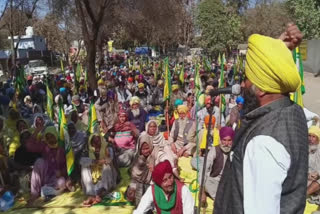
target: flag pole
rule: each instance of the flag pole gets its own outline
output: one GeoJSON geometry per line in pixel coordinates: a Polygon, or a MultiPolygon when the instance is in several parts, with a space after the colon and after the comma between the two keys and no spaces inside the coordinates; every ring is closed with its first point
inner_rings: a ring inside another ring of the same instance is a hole
{"type": "Polygon", "coordinates": [[[219,105],[219,117],[218,126],[221,127],[221,123],[222,109],[222,98],[220,94],[219,105]]]}
{"type": "Polygon", "coordinates": [[[169,112],[168,114],[169,108],[169,100],[167,100],[166,103],[166,117],[165,115],[166,119],[166,124],[167,126],[168,138],[170,134],[169,121],[169,112]]]}

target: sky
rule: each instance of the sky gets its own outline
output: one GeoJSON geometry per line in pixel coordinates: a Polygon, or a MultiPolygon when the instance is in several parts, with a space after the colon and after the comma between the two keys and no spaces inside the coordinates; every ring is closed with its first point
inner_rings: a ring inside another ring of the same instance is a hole
{"type": "Polygon", "coordinates": [[[3,11],[5,6],[6,0],[0,0],[0,13],[1,15],[3,11]]]}

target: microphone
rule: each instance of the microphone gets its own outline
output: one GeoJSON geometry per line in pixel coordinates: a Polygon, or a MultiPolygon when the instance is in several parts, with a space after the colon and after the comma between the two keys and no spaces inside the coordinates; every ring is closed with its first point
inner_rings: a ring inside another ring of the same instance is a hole
{"type": "Polygon", "coordinates": [[[224,88],[220,88],[216,90],[210,90],[209,95],[212,97],[218,96],[220,94],[230,94],[239,95],[241,92],[241,86],[239,84],[235,84],[235,85],[224,88]]]}

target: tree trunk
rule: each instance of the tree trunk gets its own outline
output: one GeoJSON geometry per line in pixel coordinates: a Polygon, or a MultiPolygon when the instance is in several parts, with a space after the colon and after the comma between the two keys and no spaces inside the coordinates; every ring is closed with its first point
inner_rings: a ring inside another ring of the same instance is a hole
{"type": "Polygon", "coordinates": [[[97,83],[95,66],[96,48],[96,40],[91,40],[87,41],[87,63],[88,77],[89,85],[92,90],[95,90],[97,87],[97,83]]]}

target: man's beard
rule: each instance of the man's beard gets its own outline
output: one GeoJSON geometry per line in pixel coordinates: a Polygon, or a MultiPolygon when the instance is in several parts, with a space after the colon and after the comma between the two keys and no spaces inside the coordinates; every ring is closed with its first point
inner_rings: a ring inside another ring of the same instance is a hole
{"type": "Polygon", "coordinates": [[[310,145],[309,143],[309,153],[313,153],[312,154],[316,152],[318,149],[319,148],[318,145],[310,145]]]}
{"type": "Polygon", "coordinates": [[[26,106],[30,108],[33,108],[33,104],[31,103],[26,103],[26,106]]]}
{"type": "Polygon", "coordinates": [[[259,102],[255,94],[254,88],[252,86],[250,89],[244,88],[242,94],[245,101],[243,106],[243,110],[244,114],[246,114],[256,109],[261,106],[260,105],[259,102]]]}
{"type": "Polygon", "coordinates": [[[139,108],[137,109],[132,109],[131,111],[134,117],[136,117],[140,115],[140,109],[139,108]]]}
{"type": "Polygon", "coordinates": [[[224,147],[221,143],[220,146],[221,150],[225,153],[229,153],[231,151],[231,147],[225,146],[224,147]]]}

